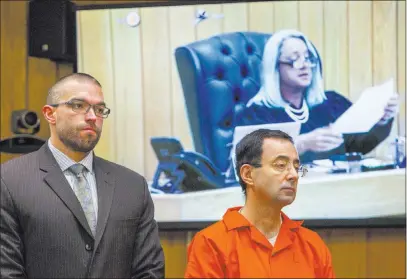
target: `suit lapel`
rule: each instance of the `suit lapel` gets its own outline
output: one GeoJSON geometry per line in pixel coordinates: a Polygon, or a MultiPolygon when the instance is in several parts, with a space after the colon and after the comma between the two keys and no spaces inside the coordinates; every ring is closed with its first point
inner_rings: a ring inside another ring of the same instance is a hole
{"type": "Polygon", "coordinates": [[[93,236],[89,226],[82,208],[75,194],[69,184],[63,173],[49,149],[47,144],[43,144],[45,145],[39,149],[39,155],[40,169],[47,173],[44,178],[45,181],[49,186],[59,197],[69,209],[81,225],[88,233],[91,236],[93,236]]]}
{"type": "Polygon", "coordinates": [[[95,156],[94,159],[94,166],[96,178],[98,195],[98,217],[96,233],[95,240],[95,251],[101,239],[105,229],[109,215],[112,203],[114,191],[114,183],[113,176],[110,174],[105,162],[99,158],[95,156]]]}

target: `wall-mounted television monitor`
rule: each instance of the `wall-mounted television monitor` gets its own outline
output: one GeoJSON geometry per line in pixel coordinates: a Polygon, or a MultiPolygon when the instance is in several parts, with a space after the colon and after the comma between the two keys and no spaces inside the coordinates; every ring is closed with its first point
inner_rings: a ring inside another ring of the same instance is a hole
{"type": "Polygon", "coordinates": [[[243,205],[246,200],[238,181],[234,151],[241,138],[252,131],[262,128],[283,130],[294,139],[302,164],[307,170],[305,177],[300,177],[295,201],[282,210],[292,218],[321,223],[329,221],[353,220],[355,225],[378,218],[384,222],[405,219],[405,1],[254,1],[244,2],[218,1],[212,4],[196,1],[173,1],[157,4],[113,4],[101,6],[83,6],[77,8],[77,71],[91,74],[102,84],[105,100],[112,112],[104,124],[103,134],[95,151],[97,155],[128,167],[146,177],[155,206],[155,216],[158,222],[212,222],[221,219],[227,208],[243,205]]]}

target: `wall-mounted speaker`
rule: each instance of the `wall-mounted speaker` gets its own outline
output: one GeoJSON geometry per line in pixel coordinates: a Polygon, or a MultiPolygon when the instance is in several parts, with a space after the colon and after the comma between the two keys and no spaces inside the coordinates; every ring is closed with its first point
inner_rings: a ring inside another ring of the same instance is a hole
{"type": "Polygon", "coordinates": [[[28,19],[28,28],[29,56],[47,58],[54,61],[74,63],[76,59],[76,20],[75,5],[71,1],[63,0],[31,0],[29,4],[28,19]]]}

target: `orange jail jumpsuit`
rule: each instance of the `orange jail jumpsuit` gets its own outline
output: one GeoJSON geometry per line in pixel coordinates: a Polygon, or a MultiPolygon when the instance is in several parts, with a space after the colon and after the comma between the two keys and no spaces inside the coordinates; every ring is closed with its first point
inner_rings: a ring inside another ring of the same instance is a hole
{"type": "Polygon", "coordinates": [[[282,224],[274,247],[267,238],[242,215],[238,212],[241,207],[229,208],[222,220],[197,233],[188,247],[188,262],[184,278],[335,278],[330,252],[318,234],[301,226],[302,222],[291,220],[282,212],[282,224]]]}

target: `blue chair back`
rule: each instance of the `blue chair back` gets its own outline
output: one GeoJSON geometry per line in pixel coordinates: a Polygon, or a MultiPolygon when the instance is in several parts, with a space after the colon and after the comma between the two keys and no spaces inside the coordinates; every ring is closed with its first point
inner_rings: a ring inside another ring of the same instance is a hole
{"type": "Polygon", "coordinates": [[[234,32],[221,34],[176,48],[175,57],[178,71],[184,94],[189,122],[192,133],[195,151],[204,155],[211,160],[216,167],[225,172],[229,165],[229,159],[234,130],[237,117],[244,108],[246,104],[260,89],[260,68],[264,47],[271,34],[255,32],[234,32]]]}

